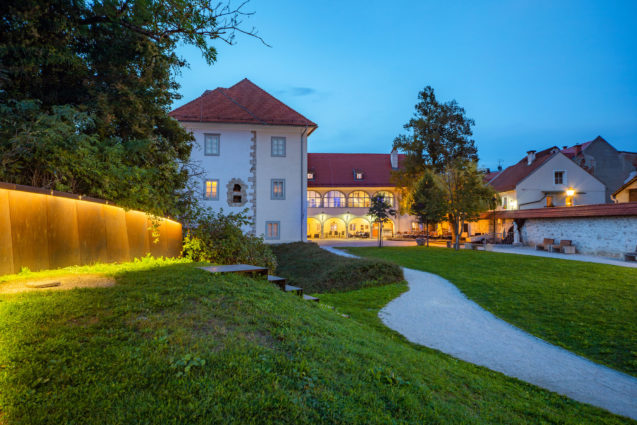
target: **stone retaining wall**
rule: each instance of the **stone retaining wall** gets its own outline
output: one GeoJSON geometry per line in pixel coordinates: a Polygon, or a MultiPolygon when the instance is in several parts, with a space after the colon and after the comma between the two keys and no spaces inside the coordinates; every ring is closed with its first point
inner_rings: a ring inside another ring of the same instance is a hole
{"type": "Polygon", "coordinates": [[[528,245],[534,245],[542,242],[544,238],[552,238],[558,241],[564,239],[571,240],[576,247],[578,253],[601,256],[623,258],[623,253],[635,251],[637,243],[637,216],[625,216],[621,217],[607,216],[605,217],[580,217],[558,218],[539,218],[525,219],[520,231],[523,244],[528,245]]]}

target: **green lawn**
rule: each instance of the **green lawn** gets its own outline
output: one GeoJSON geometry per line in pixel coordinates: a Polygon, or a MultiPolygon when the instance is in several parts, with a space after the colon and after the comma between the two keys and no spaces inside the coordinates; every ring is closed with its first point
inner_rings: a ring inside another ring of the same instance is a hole
{"type": "MultiPolygon", "coordinates": [[[[150,261],[99,268],[100,272],[115,276],[118,283],[114,287],[0,295],[0,423],[13,424],[212,424],[308,424],[539,423],[572,424],[595,423],[618,424],[628,420],[408,342],[382,326],[376,317],[379,307],[405,290],[405,284],[384,285],[347,293],[323,295],[327,302],[337,305],[336,312],[323,304],[306,302],[263,281],[237,276],[214,276],[189,264],[150,261]],[[350,319],[339,315],[348,311],[350,319]]],[[[93,268],[84,268],[74,273],[96,273],[93,268]]]]}
{"type": "Polygon", "coordinates": [[[545,340],[573,351],[591,359],[637,377],[637,269],[600,264],[510,254],[476,251],[457,251],[441,248],[401,247],[385,247],[383,248],[347,248],[356,255],[388,260],[409,268],[422,270],[440,275],[453,283],[470,298],[499,317],[545,340]]]}

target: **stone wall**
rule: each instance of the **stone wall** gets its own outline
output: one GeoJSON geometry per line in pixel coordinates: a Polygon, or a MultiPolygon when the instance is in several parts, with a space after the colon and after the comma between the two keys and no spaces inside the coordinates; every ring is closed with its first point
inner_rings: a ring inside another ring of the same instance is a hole
{"type": "Polygon", "coordinates": [[[526,245],[534,245],[542,242],[544,238],[552,238],[558,241],[564,239],[571,240],[576,247],[578,253],[601,256],[622,258],[624,252],[635,251],[637,243],[637,216],[626,216],[620,217],[608,216],[606,217],[580,217],[558,218],[541,218],[525,219],[521,230],[522,242],[526,245]]]}

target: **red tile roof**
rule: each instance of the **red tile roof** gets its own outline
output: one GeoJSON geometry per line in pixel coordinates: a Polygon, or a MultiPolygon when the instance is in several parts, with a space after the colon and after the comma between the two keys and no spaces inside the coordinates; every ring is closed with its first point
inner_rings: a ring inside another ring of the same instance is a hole
{"type": "MultiPolygon", "coordinates": [[[[562,149],[562,153],[572,159],[574,157],[578,154],[580,152],[587,148],[594,140],[592,141],[586,142],[582,144],[578,144],[564,149],[562,149]],[[578,146],[579,148],[579,152],[578,151],[578,146]]],[[[598,138],[603,140],[599,135],[598,138]]]]}
{"type": "MultiPolygon", "coordinates": [[[[506,219],[553,218],[584,217],[619,216],[637,216],[637,201],[630,203],[600,204],[575,206],[571,207],[559,207],[501,211],[496,211],[496,217],[506,219]]],[[[480,217],[482,219],[493,218],[493,212],[482,213],[480,217]]]]}
{"type": "Polygon", "coordinates": [[[528,166],[527,156],[526,156],[516,164],[505,169],[497,176],[493,179],[490,183],[495,190],[499,192],[514,190],[518,183],[529,175],[556,154],[555,150],[559,151],[559,148],[555,147],[551,147],[535,154],[535,160],[528,166]]]}
{"type": "Polygon", "coordinates": [[[198,98],[170,112],[170,116],[180,121],[271,125],[298,126],[306,126],[311,127],[310,133],[317,127],[315,123],[304,117],[247,79],[245,79],[229,88],[217,88],[213,90],[207,90],[198,98]]]}
{"type": "Polygon", "coordinates": [[[637,182],[637,173],[634,177],[627,179],[624,184],[615,191],[612,195],[614,197],[616,197],[617,194],[629,186],[634,183],[637,182]]]}
{"type": "MultiPolygon", "coordinates": [[[[308,180],[308,187],[390,187],[395,185],[391,182],[391,154],[359,154],[337,153],[308,153],[308,171],[314,171],[315,175],[314,180],[308,180]],[[363,180],[356,180],[354,176],[354,170],[363,171],[363,180]]],[[[398,154],[398,166],[400,167],[404,159],[404,154],[398,154]]]]}

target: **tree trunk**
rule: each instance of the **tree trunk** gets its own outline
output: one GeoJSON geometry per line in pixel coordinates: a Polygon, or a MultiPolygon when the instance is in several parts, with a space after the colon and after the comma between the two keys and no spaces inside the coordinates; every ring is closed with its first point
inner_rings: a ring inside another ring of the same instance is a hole
{"type": "Polygon", "coordinates": [[[464,225],[464,219],[461,219],[460,222],[459,227],[458,236],[456,244],[456,250],[459,250],[459,246],[462,233],[463,233],[464,225]]]}
{"type": "Polygon", "coordinates": [[[429,247],[429,238],[428,223],[428,219],[425,220],[426,224],[425,228],[426,236],[426,246],[429,247]]]}

